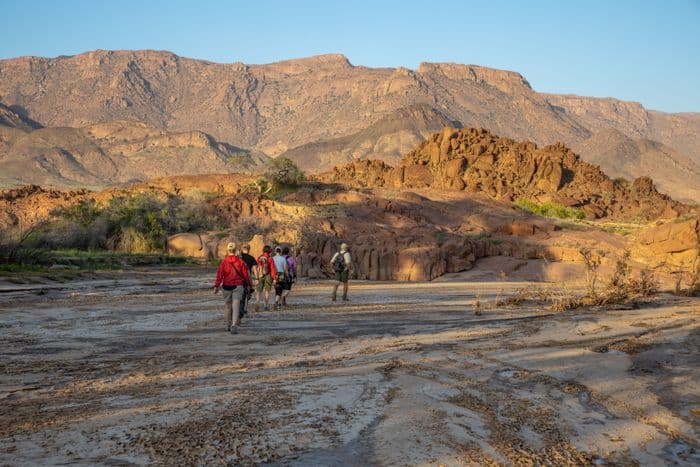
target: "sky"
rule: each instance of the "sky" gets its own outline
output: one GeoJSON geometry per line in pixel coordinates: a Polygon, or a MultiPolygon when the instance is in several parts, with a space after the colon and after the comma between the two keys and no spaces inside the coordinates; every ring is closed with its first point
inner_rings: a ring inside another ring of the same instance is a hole
{"type": "Polygon", "coordinates": [[[520,72],[536,91],[616,98],[640,102],[649,108],[671,112],[700,112],[700,0],[607,0],[438,1],[325,1],[291,0],[287,1],[77,0],[0,0],[0,59],[28,55],[45,56],[72,55],[95,49],[145,49],[168,50],[182,56],[220,62],[265,63],[326,53],[343,53],[356,66],[417,68],[421,62],[451,62],[481,65],[520,72]]]}

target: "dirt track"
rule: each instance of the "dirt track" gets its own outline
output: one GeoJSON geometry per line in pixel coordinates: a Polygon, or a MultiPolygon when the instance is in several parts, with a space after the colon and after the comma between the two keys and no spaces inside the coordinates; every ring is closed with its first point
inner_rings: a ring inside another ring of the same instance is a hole
{"type": "Polygon", "coordinates": [[[472,315],[475,293],[485,302],[535,284],[446,282],[413,284],[355,283],[350,304],[329,303],[329,283],[302,283],[295,292],[291,310],[253,314],[236,337],[224,332],[221,299],[208,289],[213,273],[186,270],[122,273],[88,283],[75,282],[41,290],[36,286],[0,286],[0,335],[3,341],[0,388],[0,463],[13,465],[70,463],[122,465],[151,463],[186,464],[266,463],[288,465],[363,465],[497,463],[624,463],[697,465],[700,461],[700,299],[659,298],[638,310],[588,310],[556,314],[534,306],[486,308],[482,316],[472,315]]]}

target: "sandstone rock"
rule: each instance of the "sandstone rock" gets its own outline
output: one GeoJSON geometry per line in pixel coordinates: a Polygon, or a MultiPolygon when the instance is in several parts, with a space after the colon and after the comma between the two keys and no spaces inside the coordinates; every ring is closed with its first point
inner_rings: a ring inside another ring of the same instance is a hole
{"type": "Polygon", "coordinates": [[[634,259],[653,268],[662,268],[670,270],[683,270],[689,272],[693,269],[700,266],[700,230],[700,222],[697,217],[680,222],[668,222],[645,230],[637,234],[631,253],[634,259]]]}
{"type": "Polygon", "coordinates": [[[524,237],[535,235],[537,230],[537,226],[533,222],[529,222],[520,220],[516,220],[509,223],[503,225],[500,230],[504,233],[508,235],[513,235],[517,236],[524,237]]]}
{"type": "Polygon", "coordinates": [[[263,247],[268,244],[263,236],[259,234],[255,234],[249,242],[250,250],[250,254],[256,258],[257,258],[261,255],[263,251],[263,247]]]}
{"type": "Polygon", "coordinates": [[[653,219],[673,217],[690,212],[690,208],[656,191],[650,179],[641,177],[629,188],[623,184],[615,183],[596,166],[586,163],[561,143],[540,148],[529,142],[520,143],[506,138],[499,138],[482,129],[459,129],[445,128],[443,132],[435,133],[413,151],[405,155],[400,165],[393,169],[385,164],[371,161],[354,162],[344,167],[336,168],[332,174],[325,174],[318,177],[353,186],[369,187],[394,186],[398,188],[419,188],[428,187],[457,189],[483,193],[493,198],[509,200],[520,198],[539,200],[564,200],[568,206],[582,207],[589,219],[602,218],[625,219],[636,218],[653,219]]]}
{"type": "Polygon", "coordinates": [[[168,237],[167,242],[167,250],[169,255],[178,256],[184,256],[196,258],[207,259],[209,256],[209,251],[203,243],[199,234],[189,233],[180,233],[168,237]]]}

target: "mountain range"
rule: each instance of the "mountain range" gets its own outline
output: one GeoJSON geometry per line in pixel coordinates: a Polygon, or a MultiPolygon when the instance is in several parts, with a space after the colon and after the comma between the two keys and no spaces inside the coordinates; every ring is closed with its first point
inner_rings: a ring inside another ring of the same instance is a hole
{"type": "Polygon", "coordinates": [[[180,57],[167,51],[97,51],[54,58],[24,57],[0,61],[0,173],[0,184],[13,185],[28,182],[104,185],[168,174],[211,171],[254,170],[268,158],[283,155],[292,159],[308,172],[320,172],[358,158],[380,159],[393,164],[433,132],[447,126],[482,127],[503,136],[544,145],[563,141],[587,160],[598,164],[613,177],[652,176],[660,189],[680,199],[699,201],[697,181],[700,177],[700,113],[665,113],[645,109],[641,104],[613,99],[539,93],[518,73],[471,65],[425,62],[416,69],[355,67],[343,55],[324,55],[262,65],[222,64],[180,57]]]}

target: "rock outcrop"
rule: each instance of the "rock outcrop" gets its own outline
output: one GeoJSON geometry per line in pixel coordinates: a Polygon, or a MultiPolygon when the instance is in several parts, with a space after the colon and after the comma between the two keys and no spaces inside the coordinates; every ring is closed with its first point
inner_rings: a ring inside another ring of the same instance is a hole
{"type": "Polygon", "coordinates": [[[664,269],[673,271],[700,272],[700,217],[693,217],[688,219],[683,219],[664,223],[644,230],[635,235],[633,247],[631,251],[633,258],[655,269],[664,269]]]}
{"type": "Polygon", "coordinates": [[[440,132],[432,134],[428,140],[406,155],[398,166],[392,167],[380,161],[355,161],[348,165],[335,168],[333,172],[318,176],[322,180],[366,187],[424,188],[430,187],[461,190],[485,194],[496,199],[511,201],[521,198],[542,202],[551,201],[567,206],[582,208],[589,218],[633,218],[656,219],[662,217],[673,217],[689,212],[688,207],[658,192],[649,177],[639,177],[630,187],[621,181],[612,180],[598,167],[582,161],[576,154],[561,143],[540,148],[533,142],[520,142],[497,136],[484,129],[460,129],[446,128],[440,132]]]}
{"type": "MultiPolygon", "coordinates": [[[[447,273],[467,271],[481,258],[500,255],[523,261],[532,259],[581,264],[580,246],[584,245],[606,252],[604,267],[612,267],[625,250],[630,250],[636,267],[649,267],[661,272],[689,270],[698,262],[699,218],[686,215],[673,220],[659,221],[652,228],[627,236],[610,233],[591,225],[581,224],[572,228],[555,220],[532,215],[503,200],[495,199],[482,193],[436,187],[433,166],[416,163],[403,176],[417,188],[397,187],[386,181],[399,180],[396,170],[377,161],[353,165],[366,185],[371,180],[374,187],[357,189],[336,183],[310,182],[301,190],[272,200],[246,188],[250,180],[238,175],[170,177],[121,189],[97,193],[84,191],[64,192],[31,187],[3,192],[0,196],[0,212],[10,216],[10,226],[25,228],[37,221],[28,214],[43,213],[49,216],[53,208],[66,207],[86,199],[106,202],[114,196],[146,191],[162,198],[172,195],[195,196],[202,213],[226,228],[213,232],[181,233],[169,237],[167,244],[169,254],[195,257],[205,261],[221,258],[228,242],[250,243],[253,255],[258,255],[264,244],[291,246],[298,257],[301,276],[316,278],[330,277],[330,258],[343,241],[350,243],[355,265],[355,274],[358,279],[413,281],[430,280],[447,273]],[[203,199],[197,191],[198,185],[212,191],[203,199]],[[432,185],[424,183],[428,176],[432,177],[432,185]]],[[[635,192],[644,197],[657,197],[650,181],[642,178],[635,186],[635,192]]],[[[455,174],[466,173],[461,165],[455,174]]],[[[543,172],[544,179],[556,170],[543,172]]]]}

